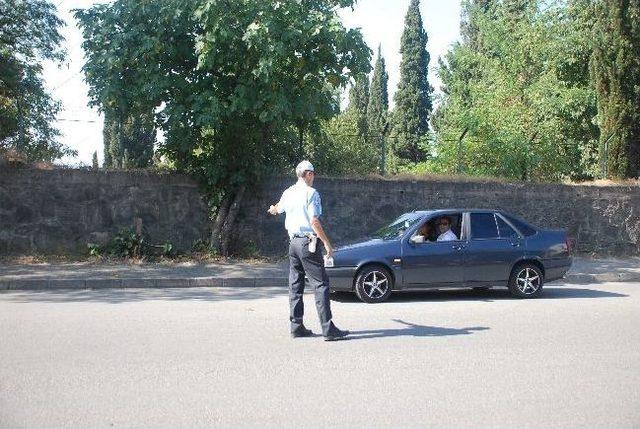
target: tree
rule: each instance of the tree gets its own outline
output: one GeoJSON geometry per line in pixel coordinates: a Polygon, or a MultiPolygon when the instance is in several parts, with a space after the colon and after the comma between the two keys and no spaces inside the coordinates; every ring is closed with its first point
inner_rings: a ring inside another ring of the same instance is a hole
{"type": "Polygon", "coordinates": [[[369,133],[367,119],[367,111],[369,100],[369,81],[368,76],[364,75],[360,76],[356,76],[354,84],[351,88],[349,94],[349,103],[347,111],[356,117],[356,128],[359,137],[365,141],[368,140],[368,135],[369,133]]]}
{"type": "Polygon", "coordinates": [[[545,8],[538,8],[538,2],[511,0],[491,3],[486,9],[468,1],[465,7],[475,7],[466,14],[473,17],[473,31],[447,53],[446,60],[441,62],[439,73],[443,83],[444,96],[433,120],[438,136],[436,151],[438,159],[431,164],[447,172],[464,171],[473,174],[492,175],[529,180],[558,180],[564,177],[584,177],[592,172],[593,145],[597,138],[597,129],[593,125],[595,97],[586,66],[591,50],[587,0],[547,3],[545,8]]]}
{"type": "MultiPolygon", "coordinates": [[[[104,167],[147,167],[152,161],[155,139],[154,109],[161,104],[167,84],[157,85],[161,80],[167,80],[167,70],[156,68],[147,68],[164,53],[171,52],[184,47],[182,40],[171,39],[177,26],[182,30],[187,30],[184,26],[185,16],[193,13],[194,2],[184,1],[169,1],[162,4],[156,1],[142,3],[122,0],[106,5],[98,5],[86,10],[76,10],[75,15],[78,20],[84,36],[83,47],[88,58],[84,68],[86,78],[90,85],[91,104],[99,108],[104,114],[104,167]],[[160,29],[155,24],[164,23],[167,27],[160,29]],[[169,24],[167,17],[177,18],[169,24]],[[170,46],[160,46],[160,42],[170,46]]],[[[192,41],[192,64],[196,64],[192,41]]]]}
{"type": "Polygon", "coordinates": [[[51,161],[66,155],[74,155],[75,152],[57,141],[58,131],[52,124],[60,108],[59,103],[53,100],[45,90],[42,75],[42,60],[49,60],[60,62],[64,59],[65,53],[60,46],[63,39],[59,32],[63,22],[56,17],[54,4],[44,0],[0,0],[0,148],[13,149],[23,154],[27,160],[34,161],[38,160],[51,161]]]}
{"type": "Polygon", "coordinates": [[[381,53],[381,46],[379,46],[377,59],[375,64],[371,83],[369,99],[367,110],[368,128],[370,137],[379,141],[380,147],[379,152],[381,156],[380,173],[385,174],[385,166],[387,153],[386,138],[388,123],[388,109],[389,105],[388,98],[388,74],[386,70],[384,58],[381,53]]]}
{"type": "Polygon", "coordinates": [[[601,130],[601,149],[604,153],[609,173],[615,177],[638,177],[640,173],[640,27],[638,23],[640,16],[640,0],[601,0],[597,3],[596,12],[597,37],[593,66],[593,76],[596,83],[598,104],[598,117],[601,130]]]}
{"type": "Polygon", "coordinates": [[[496,0],[463,0],[461,7],[461,22],[460,27],[461,37],[464,44],[474,50],[482,50],[482,35],[479,28],[478,21],[479,18],[486,15],[490,10],[492,4],[496,0]]]}
{"type": "Polygon", "coordinates": [[[97,151],[94,151],[92,158],[92,167],[93,169],[97,169],[99,168],[98,157],[97,151]]]}
{"type": "Polygon", "coordinates": [[[400,50],[402,57],[400,68],[400,81],[394,97],[395,105],[393,116],[393,125],[391,133],[393,137],[393,152],[401,163],[411,162],[416,163],[424,161],[428,156],[424,148],[429,130],[429,119],[432,108],[431,95],[432,89],[428,80],[428,68],[430,57],[426,49],[428,37],[424,28],[419,8],[420,0],[412,0],[405,18],[405,27],[402,37],[400,50]]]}
{"type": "Polygon", "coordinates": [[[119,0],[114,3],[76,12],[85,33],[84,47],[89,60],[85,69],[94,102],[112,112],[117,127],[124,126],[127,117],[135,117],[145,112],[156,111],[155,121],[163,130],[165,138],[158,149],[177,169],[193,176],[201,183],[211,205],[213,218],[212,247],[224,254],[229,254],[235,222],[244,194],[268,172],[287,164],[293,158],[289,138],[279,141],[274,136],[289,136],[291,128],[310,128],[338,112],[338,92],[352,77],[369,72],[370,52],[358,30],[346,30],[340,21],[336,8],[353,6],[351,0],[319,0],[311,2],[267,2],[256,0],[152,0],[142,3],[131,0],[119,0]]]}

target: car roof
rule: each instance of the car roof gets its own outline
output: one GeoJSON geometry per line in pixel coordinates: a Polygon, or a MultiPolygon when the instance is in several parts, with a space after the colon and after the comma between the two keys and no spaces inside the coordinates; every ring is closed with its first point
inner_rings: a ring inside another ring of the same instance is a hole
{"type": "Polygon", "coordinates": [[[425,210],[414,210],[413,213],[418,213],[424,215],[436,214],[440,213],[461,212],[497,212],[502,213],[502,210],[492,209],[479,209],[473,208],[469,209],[469,208],[464,209],[458,208],[453,208],[449,209],[445,209],[425,210]]]}

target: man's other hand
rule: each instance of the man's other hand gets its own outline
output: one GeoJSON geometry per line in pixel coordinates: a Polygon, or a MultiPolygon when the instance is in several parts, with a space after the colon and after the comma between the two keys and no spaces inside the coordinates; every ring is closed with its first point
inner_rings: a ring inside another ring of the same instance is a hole
{"type": "Polygon", "coordinates": [[[333,257],[333,255],[334,251],[332,247],[328,247],[330,248],[326,248],[326,256],[329,257],[333,257]]]}

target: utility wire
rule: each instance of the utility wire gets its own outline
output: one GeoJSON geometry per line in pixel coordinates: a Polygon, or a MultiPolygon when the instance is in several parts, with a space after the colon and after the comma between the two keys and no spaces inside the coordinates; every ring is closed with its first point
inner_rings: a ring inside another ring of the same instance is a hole
{"type": "Polygon", "coordinates": [[[92,123],[96,123],[99,121],[91,120],[78,119],[64,118],[57,118],[56,121],[67,122],[77,122],[92,123]]]}

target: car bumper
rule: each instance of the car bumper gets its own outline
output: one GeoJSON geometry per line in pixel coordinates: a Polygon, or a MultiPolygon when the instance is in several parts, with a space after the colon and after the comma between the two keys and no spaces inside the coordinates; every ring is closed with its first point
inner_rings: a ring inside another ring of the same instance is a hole
{"type": "Polygon", "coordinates": [[[569,259],[553,260],[546,261],[544,264],[545,266],[545,281],[548,282],[563,278],[569,270],[572,264],[572,260],[570,257],[569,259]]]}
{"type": "Polygon", "coordinates": [[[329,268],[326,268],[327,275],[329,276],[330,282],[330,287],[332,290],[349,291],[353,291],[354,276],[356,271],[356,267],[333,267],[329,268]]]}

